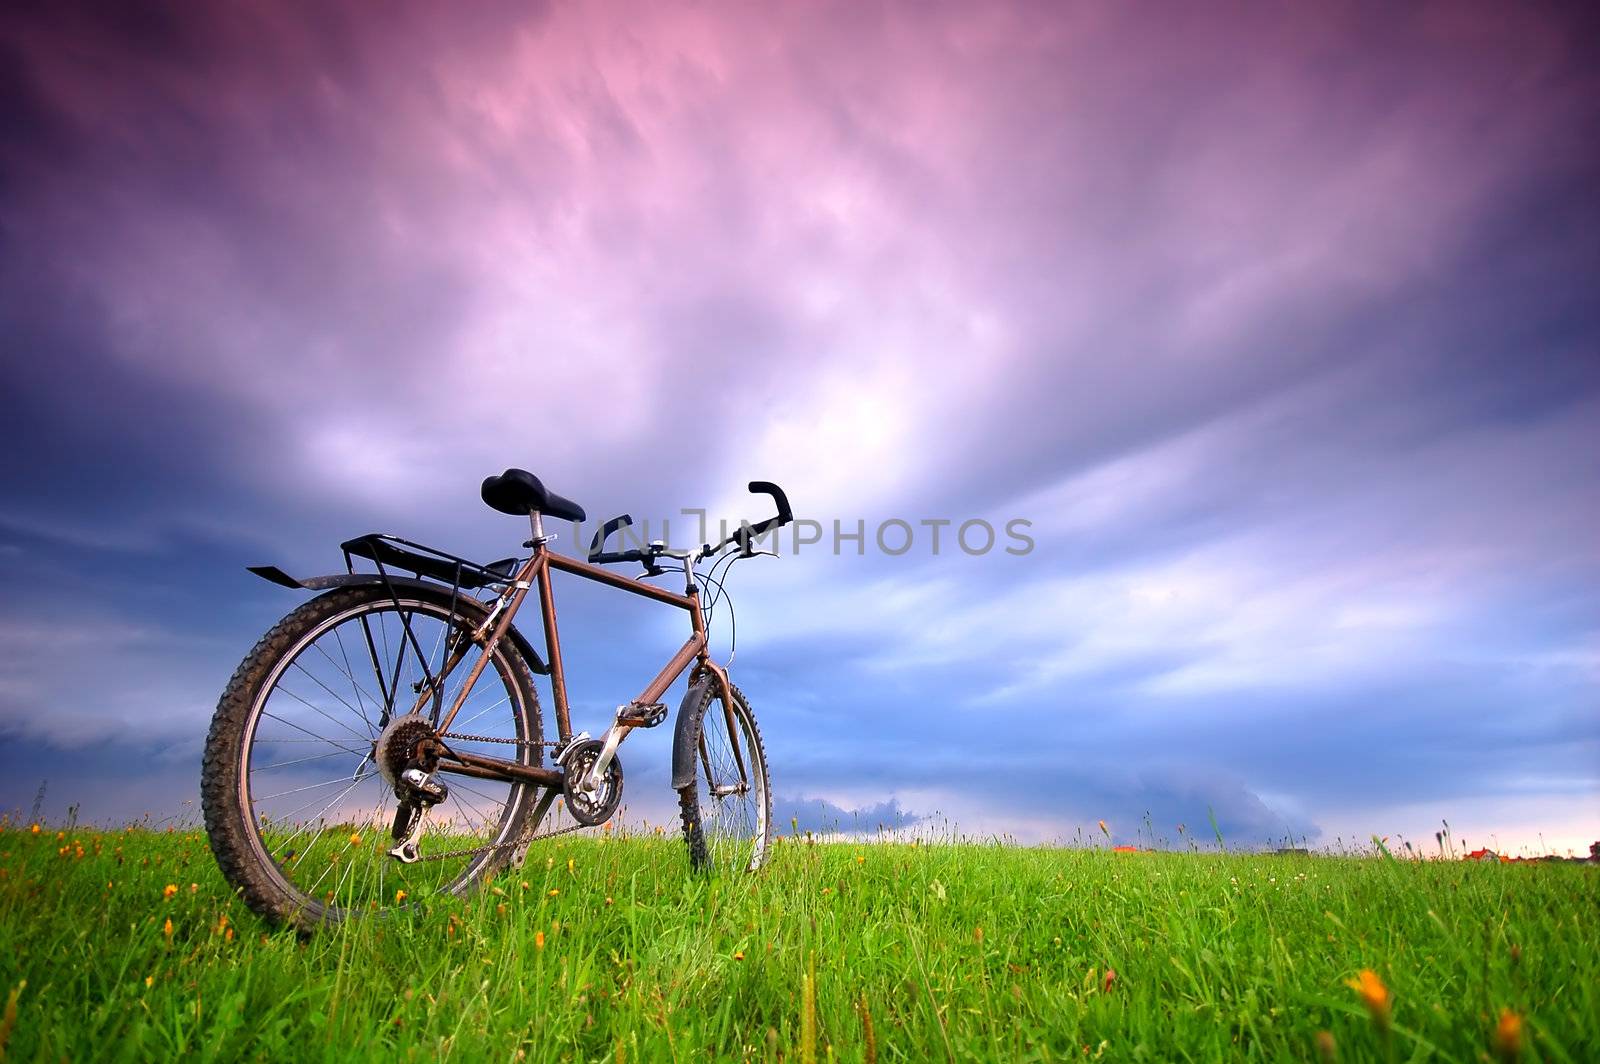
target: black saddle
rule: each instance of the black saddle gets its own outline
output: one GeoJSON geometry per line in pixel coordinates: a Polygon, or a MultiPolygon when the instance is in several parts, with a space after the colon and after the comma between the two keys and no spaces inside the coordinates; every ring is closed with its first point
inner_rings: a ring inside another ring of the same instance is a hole
{"type": "Polygon", "coordinates": [[[525,516],[535,512],[554,517],[580,522],[586,520],[586,513],[580,505],[547,490],[537,477],[522,469],[510,468],[500,475],[486,478],[482,483],[481,495],[485,503],[497,511],[516,516],[525,516]]]}

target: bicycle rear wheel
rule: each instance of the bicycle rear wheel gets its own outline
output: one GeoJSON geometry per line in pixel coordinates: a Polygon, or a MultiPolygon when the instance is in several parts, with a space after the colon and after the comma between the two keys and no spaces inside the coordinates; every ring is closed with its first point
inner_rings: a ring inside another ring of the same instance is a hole
{"type": "MultiPolygon", "coordinates": [[[[388,856],[399,798],[377,764],[380,735],[395,734],[391,722],[406,718],[453,648],[469,648],[446,682],[444,697],[422,708],[423,721],[451,704],[483,650],[469,639],[485,613],[477,600],[408,587],[393,597],[381,586],[333,590],[302,605],[271,630],[242,662],[218,705],[205,752],[202,793],[208,836],[224,874],[256,912],[274,922],[310,927],[360,913],[465,892],[506,863],[528,826],[537,787],[441,773],[450,795],[424,815],[420,862],[407,864],[388,856]]],[[[528,667],[509,639],[501,640],[452,725],[452,733],[482,737],[450,741],[451,748],[537,765],[542,761],[540,711],[528,667]]]]}
{"type": "Polygon", "coordinates": [[[689,736],[694,741],[696,773],[694,783],[679,790],[682,823],[693,869],[720,872],[757,871],[765,861],[771,837],[771,801],[769,772],[759,729],[743,694],[731,684],[732,705],[725,703],[717,682],[707,681],[698,703],[687,710],[693,714],[689,736]]]}

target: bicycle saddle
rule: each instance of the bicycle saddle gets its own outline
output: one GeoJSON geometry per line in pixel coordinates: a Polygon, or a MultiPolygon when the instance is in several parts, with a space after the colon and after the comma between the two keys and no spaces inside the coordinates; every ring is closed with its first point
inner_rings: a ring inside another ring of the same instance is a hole
{"type": "Polygon", "coordinates": [[[523,469],[511,468],[499,475],[486,478],[481,485],[481,497],[486,504],[500,512],[516,516],[524,516],[537,512],[553,517],[580,522],[586,520],[586,513],[580,505],[547,490],[537,477],[523,469]]]}

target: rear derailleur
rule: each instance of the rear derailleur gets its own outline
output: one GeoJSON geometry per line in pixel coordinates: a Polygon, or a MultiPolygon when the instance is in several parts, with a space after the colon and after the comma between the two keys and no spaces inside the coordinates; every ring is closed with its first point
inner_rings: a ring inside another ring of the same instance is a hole
{"type": "Polygon", "coordinates": [[[421,859],[419,844],[426,812],[449,796],[448,788],[435,774],[438,763],[438,743],[433,737],[433,730],[419,715],[413,714],[394,720],[383,732],[375,745],[375,758],[381,775],[391,786],[398,802],[391,828],[391,836],[396,843],[387,854],[403,863],[414,863],[421,859]]]}

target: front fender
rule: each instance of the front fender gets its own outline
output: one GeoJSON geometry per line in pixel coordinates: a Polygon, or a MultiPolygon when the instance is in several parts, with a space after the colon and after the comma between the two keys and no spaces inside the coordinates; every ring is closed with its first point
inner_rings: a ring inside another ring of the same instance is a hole
{"type": "MultiPolygon", "coordinates": [[[[344,587],[378,585],[385,585],[385,577],[375,573],[339,573],[300,579],[292,577],[276,566],[251,566],[248,571],[269,582],[293,589],[321,591],[344,587]]],[[[452,589],[444,585],[416,578],[390,575],[387,579],[387,586],[423,593],[448,606],[452,596],[452,589]]],[[[542,658],[513,623],[508,629],[508,633],[518,651],[524,658],[531,672],[547,676],[550,670],[542,658]]],[[[475,597],[462,595],[454,597],[457,603],[471,602],[481,611],[483,606],[475,597]]]]}
{"type": "Polygon", "coordinates": [[[693,710],[698,706],[706,691],[706,685],[715,681],[711,675],[705,674],[689,686],[680,705],[675,722],[672,765],[672,788],[678,790],[695,785],[696,738],[693,734],[693,710]]]}

